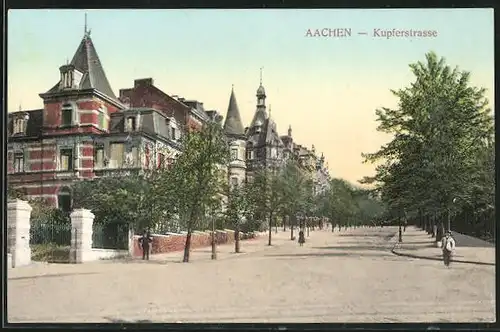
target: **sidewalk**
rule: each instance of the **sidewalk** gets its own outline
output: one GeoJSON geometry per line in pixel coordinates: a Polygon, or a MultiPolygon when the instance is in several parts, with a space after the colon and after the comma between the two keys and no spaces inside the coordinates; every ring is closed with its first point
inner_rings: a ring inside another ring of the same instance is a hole
{"type": "MultiPolygon", "coordinates": [[[[268,232],[259,233],[259,236],[253,239],[244,240],[240,240],[240,253],[234,253],[235,246],[234,243],[229,244],[217,245],[217,260],[227,259],[240,257],[243,255],[270,250],[281,246],[290,242],[295,242],[290,240],[290,231],[283,232],[281,228],[276,235],[274,229],[272,232],[272,245],[268,247],[268,232]]],[[[183,259],[184,251],[177,251],[168,253],[151,255],[149,262],[154,263],[180,263],[183,259]]],[[[191,249],[189,262],[211,261],[211,247],[202,247],[202,248],[191,249]]],[[[140,258],[129,259],[131,261],[139,263],[148,263],[148,261],[144,261],[140,258]]]]}
{"type": "MultiPolygon", "coordinates": [[[[442,260],[442,252],[441,248],[437,248],[433,238],[424,231],[416,227],[412,226],[407,228],[403,235],[403,242],[399,244],[397,234],[394,239],[396,242],[392,250],[395,255],[416,258],[435,260],[442,260]]],[[[456,248],[452,258],[452,262],[485,265],[495,265],[495,245],[491,243],[469,236],[455,232],[452,232],[456,242],[456,248]]]]}

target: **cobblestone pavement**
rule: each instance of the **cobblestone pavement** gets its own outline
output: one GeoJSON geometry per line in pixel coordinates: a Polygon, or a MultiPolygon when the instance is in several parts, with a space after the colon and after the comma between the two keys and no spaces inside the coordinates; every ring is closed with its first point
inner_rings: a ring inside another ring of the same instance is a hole
{"type": "Polygon", "coordinates": [[[261,248],[233,258],[214,261],[194,259],[192,263],[187,264],[158,260],[143,264],[110,262],[69,265],[63,267],[38,266],[9,270],[8,281],[8,322],[284,322],[450,322],[495,321],[494,290],[495,280],[494,267],[465,264],[456,264],[447,269],[441,262],[406,258],[393,255],[390,250],[394,244],[397,227],[379,228],[362,228],[337,231],[312,231],[304,247],[299,247],[296,241],[285,240],[289,233],[279,232],[283,240],[272,247],[266,247],[263,238],[261,248]],[[23,270],[32,272],[14,272],[23,270]]]}
{"type": "MultiPolygon", "coordinates": [[[[455,232],[452,233],[456,241],[456,248],[453,256],[453,260],[464,262],[486,264],[495,264],[495,248],[494,244],[469,236],[455,232]]],[[[394,249],[397,253],[407,255],[418,257],[436,259],[442,259],[442,252],[441,248],[437,248],[435,244],[434,239],[425,232],[418,228],[409,226],[403,236],[403,243],[396,245],[394,249]]]]}

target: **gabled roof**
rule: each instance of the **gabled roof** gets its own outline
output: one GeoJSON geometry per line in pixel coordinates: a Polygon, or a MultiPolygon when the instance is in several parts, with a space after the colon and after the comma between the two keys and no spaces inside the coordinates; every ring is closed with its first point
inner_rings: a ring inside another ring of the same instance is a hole
{"type": "MultiPolygon", "coordinates": [[[[113,99],[117,99],[112,89],[106,76],[102,65],[92,41],[88,32],[86,33],[76,51],[70,64],[83,74],[79,89],[83,90],[86,89],[95,89],[113,99]]],[[[47,93],[59,92],[59,82],[51,89],[47,93]]]]}
{"type": "Polygon", "coordinates": [[[234,93],[234,89],[232,89],[229,104],[227,113],[224,125],[224,129],[225,133],[229,136],[245,136],[245,131],[243,127],[239,110],[234,93]]]}

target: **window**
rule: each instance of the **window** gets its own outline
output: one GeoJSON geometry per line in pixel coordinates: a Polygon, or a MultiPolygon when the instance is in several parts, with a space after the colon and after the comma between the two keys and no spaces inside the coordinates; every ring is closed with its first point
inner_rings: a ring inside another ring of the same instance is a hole
{"type": "Polygon", "coordinates": [[[252,160],[253,158],[253,151],[251,150],[247,150],[246,153],[246,159],[248,160],[252,160]]]}
{"type": "Polygon", "coordinates": [[[272,149],[271,147],[270,154],[271,158],[277,158],[277,156],[278,158],[277,149],[273,147],[272,149]]]}
{"type": "Polygon", "coordinates": [[[165,162],[165,155],[162,153],[158,153],[158,168],[162,168],[164,166],[165,162]]]}
{"type": "Polygon", "coordinates": [[[171,139],[176,140],[176,128],[172,127],[171,130],[171,139]]]}
{"type": "MultiPolygon", "coordinates": [[[[26,127],[27,119],[21,118],[14,119],[13,126],[12,134],[24,134],[25,132],[26,127]]],[[[27,115],[26,117],[28,117],[27,115]]]]}
{"type": "Polygon", "coordinates": [[[65,126],[69,126],[73,124],[73,109],[71,104],[64,104],[62,109],[61,112],[61,125],[65,126]]]}
{"type": "Polygon", "coordinates": [[[110,167],[113,168],[118,168],[123,166],[124,160],[124,144],[122,143],[113,143],[111,144],[110,163],[110,167]]]}
{"type": "Polygon", "coordinates": [[[21,153],[15,153],[14,158],[14,172],[19,173],[24,172],[24,154],[20,152],[21,153]]]}
{"type": "Polygon", "coordinates": [[[230,182],[231,180],[231,185],[234,187],[238,185],[238,178],[234,177],[231,177],[230,182]]]}
{"type": "Polygon", "coordinates": [[[103,112],[101,111],[99,111],[98,116],[98,125],[100,128],[105,129],[105,117],[103,112]]]}
{"type": "Polygon", "coordinates": [[[231,149],[231,160],[237,160],[238,158],[238,150],[236,149],[231,149]]]}
{"type": "Polygon", "coordinates": [[[61,149],[60,152],[60,167],[59,169],[64,171],[68,171],[73,169],[73,153],[72,149],[68,148],[66,149],[61,149]]]}
{"type": "Polygon", "coordinates": [[[64,187],[59,190],[58,197],[58,208],[65,212],[70,212],[71,210],[71,193],[69,188],[65,187],[64,187]]]}
{"type": "Polygon", "coordinates": [[[137,166],[139,158],[139,152],[138,147],[133,146],[131,149],[130,155],[132,160],[131,161],[131,165],[135,167],[136,166],[137,166]]]}
{"type": "Polygon", "coordinates": [[[94,163],[94,167],[97,168],[103,168],[104,166],[104,147],[102,146],[97,146],[95,149],[94,163]]]}
{"type": "Polygon", "coordinates": [[[146,145],[145,150],[145,168],[149,168],[150,166],[150,150],[149,145],[146,145]]]}
{"type": "Polygon", "coordinates": [[[127,118],[126,127],[126,131],[135,131],[136,129],[136,118],[134,117],[129,117],[127,118]]]}

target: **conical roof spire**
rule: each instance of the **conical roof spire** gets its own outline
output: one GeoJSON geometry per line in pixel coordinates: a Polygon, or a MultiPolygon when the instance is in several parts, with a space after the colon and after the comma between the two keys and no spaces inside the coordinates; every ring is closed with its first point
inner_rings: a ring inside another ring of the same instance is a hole
{"type": "MultiPolygon", "coordinates": [[[[112,89],[106,76],[102,65],[91,38],[90,35],[90,31],[85,23],[85,33],[70,63],[70,65],[83,74],[82,78],[77,89],[83,90],[94,89],[107,96],[113,99],[117,99],[112,89]]],[[[46,94],[56,93],[60,90],[59,83],[52,88],[46,94]]]]}
{"type": "Polygon", "coordinates": [[[234,92],[234,85],[231,92],[231,94],[228,109],[224,125],[224,130],[226,135],[235,137],[244,136],[244,128],[242,124],[241,118],[236,99],[234,92]]]}

